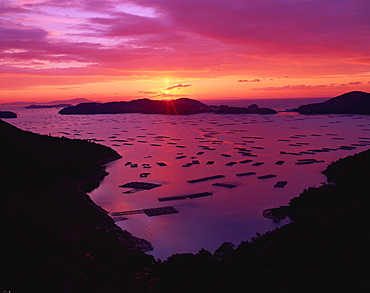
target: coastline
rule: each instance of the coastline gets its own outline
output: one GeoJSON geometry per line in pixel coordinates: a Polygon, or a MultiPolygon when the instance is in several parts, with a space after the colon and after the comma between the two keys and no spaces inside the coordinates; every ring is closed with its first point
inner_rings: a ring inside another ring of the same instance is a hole
{"type": "Polygon", "coordinates": [[[0,290],[8,290],[16,292],[36,291],[43,292],[79,292],[87,290],[91,292],[99,292],[106,286],[114,285],[119,289],[130,287],[134,274],[153,262],[153,258],[143,252],[153,249],[148,241],[136,237],[118,227],[105,211],[94,203],[86,192],[96,187],[107,174],[102,163],[121,158],[119,154],[107,147],[85,141],[40,135],[21,130],[5,122],[0,119],[0,147],[3,157],[0,163],[1,205],[0,210],[3,219],[0,225],[3,240],[0,245],[0,255],[2,262],[0,273],[0,290]],[[123,275],[121,279],[111,274],[112,268],[123,275]],[[101,274],[98,279],[93,277],[97,265],[101,274]]]}

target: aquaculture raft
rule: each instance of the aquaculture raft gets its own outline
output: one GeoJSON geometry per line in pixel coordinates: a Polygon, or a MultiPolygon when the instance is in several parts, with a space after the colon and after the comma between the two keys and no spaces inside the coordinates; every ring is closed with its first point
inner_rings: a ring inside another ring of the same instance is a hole
{"type": "Polygon", "coordinates": [[[158,198],[159,201],[166,201],[177,200],[181,200],[189,198],[189,199],[201,197],[213,195],[213,193],[209,192],[201,192],[203,193],[198,193],[194,194],[186,195],[175,196],[167,197],[158,198]]]}
{"type": "Polygon", "coordinates": [[[114,217],[130,215],[137,214],[145,214],[150,217],[168,214],[180,213],[175,208],[171,206],[166,206],[168,207],[148,208],[150,209],[134,210],[130,211],[114,212],[110,213],[110,216],[114,217]]]}
{"type": "Polygon", "coordinates": [[[273,174],[269,174],[267,175],[259,176],[256,178],[261,179],[267,179],[272,178],[277,176],[273,174]]]}
{"type": "Polygon", "coordinates": [[[287,183],[287,181],[278,181],[274,186],[274,187],[281,188],[285,187],[285,186],[287,183]]]}
{"type": "Polygon", "coordinates": [[[247,172],[243,173],[239,173],[235,175],[239,177],[254,175],[257,173],[255,172],[247,172]]]}
{"type": "Polygon", "coordinates": [[[159,184],[144,182],[131,182],[123,185],[118,186],[124,188],[130,188],[142,190],[149,190],[154,188],[157,187],[162,186],[159,184]]]}
{"type": "Polygon", "coordinates": [[[213,176],[205,177],[197,179],[189,180],[186,182],[191,183],[195,183],[202,182],[206,181],[211,180],[222,178],[226,177],[224,176],[226,175],[215,175],[213,176]]]}
{"type": "Polygon", "coordinates": [[[235,188],[236,186],[237,185],[222,183],[215,183],[211,185],[215,186],[229,188],[235,188]]]}

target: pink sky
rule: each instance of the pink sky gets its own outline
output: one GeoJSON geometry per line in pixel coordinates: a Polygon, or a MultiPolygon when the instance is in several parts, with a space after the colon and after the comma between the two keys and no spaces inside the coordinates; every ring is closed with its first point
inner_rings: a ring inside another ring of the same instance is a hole
{"type": "Polygon", "coordinates": [[[2,0],[0,4],[0,48],[1,56],[0,103],[19,101],[47,101],[74,98],[86,98],[99,101],[124,100],[147,97],[156,99],[186,97],[199,99],[312,97],[331,97],[353,90],[370,91],[370,0],[254,0],[138,0],[134,1],[112,0],[2,0]]]}

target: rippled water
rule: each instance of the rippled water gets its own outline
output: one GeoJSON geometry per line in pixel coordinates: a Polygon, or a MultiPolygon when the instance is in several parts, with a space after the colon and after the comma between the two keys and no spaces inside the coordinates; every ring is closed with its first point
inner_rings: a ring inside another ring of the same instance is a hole
{"type": "Polygon", "coordinates": [[[179,213],[149,217],[143,213],[127,215],[126,220],[118,221],[117,225],[139,237],[149,240],[154,246],[153,256],[163,259],[174,253],[196,252],[202,248],[213,251],[226,241],[237,244],[254,236],[259,232],[264,232],[288,222],[288,219],[277,223],[262,217],[262,210],[287,204],[291,198],[297,196],[306,188],[319,185],[326,180],[320,172],[326,168],[327,164],[338,159],[367,149],[370,142],[370,117],[357,115],[333,115],[305,116],[287,112],[274,115],[227,115],[205,114],[177,116],[131,114],[60,116],[55,109],[22,110],[18,110],[19,118],[6,121],[20,128],[43,134],[93,140],[116,149],[124,158],[107,164],[107,170],[110,174],[90,196],[99,205],[109,212],[121,212],[171,206],[179,213]],[[118,186],[135,181],[162,185],[150,190],[143,190],[132,193],[123,193],[133,189],[118,186]],[[158,198],[189,195],[209,191],[212,195],[196,198],[189,198],[160,202],[158,198]],[[212,175],[223,175],[223,178],[196,183],[186,181],[212,175]],[[315,159],[322,162],[300,165],[295,163],[305,159],[315,159]],[[288,181],[284,188],[273,187],[277,181],[288,181]],[[224,183],[236,186],[232,188],[211,185],[215,183],[224,183]],[[254,171],[254,175],[240,177],[235,174],[254,171]],[[266,180],[257,177],[272,174],[277,176],[266,180]],[[188,167],[182,165],[197,160],[200,164],[193,164],[188,167]],[[353,150],[339,148],[342,146],[353,146],[353,150]],[[278,160],[285,161],[282,165],[275,164],[278,160]],[[159,166],[157,162],[164,162],[167,166],[159,166]],[[151,173],[144,177],[139,176],[143,173],[151,173]],[[253,166],[257,161],[264,164],[253,166]],[[245,160],[253,160],[247,163],[240,163],[245,160]],[[215,162],[207,165],[207,161],[215,162]]]}

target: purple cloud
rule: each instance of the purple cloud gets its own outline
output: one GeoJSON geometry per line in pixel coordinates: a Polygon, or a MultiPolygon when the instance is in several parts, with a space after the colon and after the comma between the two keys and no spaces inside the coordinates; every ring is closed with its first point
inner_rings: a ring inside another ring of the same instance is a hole
{"type": "Polygon", "coordinates": [[[190,84],[184,84],[186,85],[181,84],[177,84],[177,85],[170,86],[165,88],[165,90],[181,89],[182,88],[194,86],[190,84]]]}
{"type": "Polygon", "coordinates": [[[307,85],[301,84],[303,85],[289,85],[278,87],[268,87],[254,88],[251,90],[274,90],[272,91],[281,90],[291,89],[294,90],[308,89],[312,89],[325,88],[329,86],[325,85],[307,85]]]}
{"type": "Polygon", "coordinates": [[[259,82],[262,80],[260,79],[256,79],[258,78],[251,80],[238,80],[238,82],[259,82]]]}

